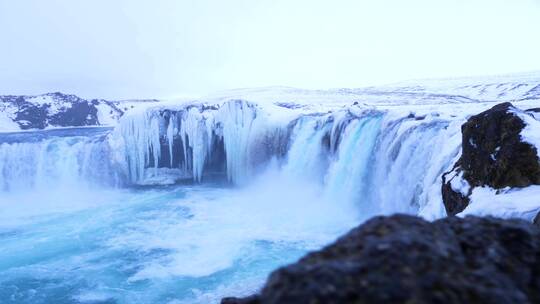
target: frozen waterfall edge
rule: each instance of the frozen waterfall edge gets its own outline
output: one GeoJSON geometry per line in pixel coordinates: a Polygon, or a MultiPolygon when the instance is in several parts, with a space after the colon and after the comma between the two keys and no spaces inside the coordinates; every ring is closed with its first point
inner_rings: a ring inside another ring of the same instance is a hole
{"type": "Polygon", "coordinates": [[[336,199],[354,201],[361,205],[366,218],[373,215],[400,212],[422,215],[427,218],[437,218],[445,215],[440,193],[441,176],[458,155],[460,146],[460,122],[442,118],[435,114],[419,115],[354,107],[343,108],[335,111],[306,113],[299,109],[276,106],[268,107],[242,100],[231,100],[217,105],[194,104],[172,107],[155,107],[125,116],[108,139],[118,163],[132,184],[172,183],[184,179],[199,182],[210,176],[219,176],[236,185],[243,185],[267,168],[270,163],[277,164],[282,174],[319,183],[323,194],[336,199]]]}

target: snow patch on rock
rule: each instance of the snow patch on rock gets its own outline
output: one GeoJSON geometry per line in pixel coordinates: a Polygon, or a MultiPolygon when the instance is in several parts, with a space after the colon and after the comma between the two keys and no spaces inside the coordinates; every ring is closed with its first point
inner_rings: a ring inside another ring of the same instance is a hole
{"type": "Polygon", "coordinates": [[[528,143],[535,147],[536,149],[539,161],[540,163],[540,121],[536,119],[534,115],[524,112],[519,112],[515,111],[514,114],[521,118],[526,125],[523,129],[520,134],[523,141],[528,143]]]}
{"type": "Polygon", "coordinates": [[[540,185],[532,185],[524,188],[507,188],[498,190],[488,187],[480,187],[474,188],[470,197],[470,204],[457,216],[464,217],[468,215],[489,216],[494,216],[502,218],[521,218],[532,222],[537,214],[540,212],[540,185]]]}
{"type": "Polygon", "coordinates": [[[469,183],[463,178],[463,171],[458,172],[460,173],[454,173],[454,176],[451,176],[449,179],[453,190],[458,192],[465,196],[469,195],[469,194],[471,187],[469,183]]]}

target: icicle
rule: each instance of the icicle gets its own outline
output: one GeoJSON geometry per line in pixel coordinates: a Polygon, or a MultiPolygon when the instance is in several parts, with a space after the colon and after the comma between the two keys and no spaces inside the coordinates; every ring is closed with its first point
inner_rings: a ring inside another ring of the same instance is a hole
{"type": "Polygon", "coordinates": [[[173,150],[174,136],[176,135],[176,131],[174,126],[176,125],[175,116],[171,115],[169,119],[167,130],[167,139],[169,151],[169,155],[170,165],[171,169],[173,166],[173,161],[174,159],[173,150]]]}
{"type": "Polygon", "coordinates": [[[251,146],[251,141],[257,138],[254,133],[257,131],[253,128],[254,121],[257,116],[254,106],[244,101],[236,100],[225,104],[221,109],[220,114],[220,120],[223,125],[223,135],[226,153],[227,165],[227,175],[229,180],[236,183],[243,183],[250,175],[249,164],[250,166],[250,157],[249,150],[251,146]]]}

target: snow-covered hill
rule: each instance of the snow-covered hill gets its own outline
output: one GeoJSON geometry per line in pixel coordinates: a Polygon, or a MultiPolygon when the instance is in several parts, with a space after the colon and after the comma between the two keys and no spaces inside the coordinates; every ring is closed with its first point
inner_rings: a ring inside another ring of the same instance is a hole
{"type": "Polygon", "coordinates": [[[56,127],[93,126],[108,126],[115,125],[120,117],[126,112],[139,106],[153,104],[158,100],[139,100],[109,101],[101,99],[86,100],[77,96],[57,92],[31,96],[18,96],[8,95],[0,96],[0,131],[12,131],[32,129],[43,129],[56,127]]]}
{"type": "Polygon", "coordinates": [[[540,100],[540,71],[528,73],[497,76],[444,79],[414,80],[387,85],[352,89],[343,88],[324,90],[307,90],[288,87],[275,87],[240,89],[219,92],[206,97],[205,100],[216,100],[239,99],[261,102],[270,102],[283,105],[290,104],[312,106],[316,104],[349,104],[355,102],[366,105],[381,106],[404,105],[428,105],[458,103],[496,102],[534,100],[540,100]]]}
{"type": "Polygon", "coordinates": [[[477,101],[514,101],[540,99],[540,72],[531,72],[527,73],[513,74],[485,77],[457,78],[453,78],[429,80],[420,80],[404,82],[393,85],[396,91],[404,92],[403,91],[423,93],[447,94],[466,98],[477,101]]]}

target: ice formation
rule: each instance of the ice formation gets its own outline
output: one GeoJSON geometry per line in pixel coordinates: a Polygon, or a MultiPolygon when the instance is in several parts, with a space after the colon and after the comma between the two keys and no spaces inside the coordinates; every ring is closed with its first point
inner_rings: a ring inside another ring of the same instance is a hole
{"type": "Polygon", "coordinates": [[[418,213],[430,218],[442,217],[440,205],[440,176],[456,157],[460,146],[460,124],[433,112],[418,115],[391,109],[376,110],[357,106],[347,107],[334,111],[305,113],[302,109],[282,108],[277,111],[289,112],[284,119],[271,119],[276,115],[263,106],[241,100],[232,100],[213,105],[191,104],[173,109],[157,107],[126,116],[109,138],[111,145],[115,146],[116,159],[123,167],[130,183],[146,185],[155,174],[164,170],[177,173],[176,179],[190,178],[197,182],[212,174],[221,174],[234,184],[243,184],[262,171],[273,161],[277,162],[283,174],[320,183],[324,195],[333,199],[359,202],[366,216],[374,214],[399,212],[418,213]]]}
{"type": "MultiPolygon", "coordinates": [[[[400,212],[416,214],[432,219],[446,215],[441,200],[441,174],[449,169],[459,156],[461,141],[460,126],[468,117],[492,106],[494,102],[519,97],[514,103],[518,108],[526,109],[538,106],[537,80],[521,85],[520,79],[494,85],[487,81],[465,85],[458,82],[447,88],[440,88],[438,82],[419,87],[409,84],[352,90],[306,91],[289,88],[232,91],[182,103],[155,103],[130,111],[120,119],[114,130],[97,136],[54,136],[38,142],[11,142],[4,140],[0,147],[0,185],[5,189],[11,189],[29,175],[31,183],[20,187],[39,185],[41,176],[53,176],[59,180],[74,181],[99,181],[116,185],[172,184],[182,180],[198,182],[220,177],[236,185],[244,185],[272,166],[277,166],[282,175],[319,184],[321,195],[337,201],[350,201],[358,205],[362,216],[400,212]],[[107,177],[95,177],[99,171],[107,177]]],[[[527,125],[522,134],[524,139],[538,146],[538,121],[532,113],[525,118],[527,125]]]]}

